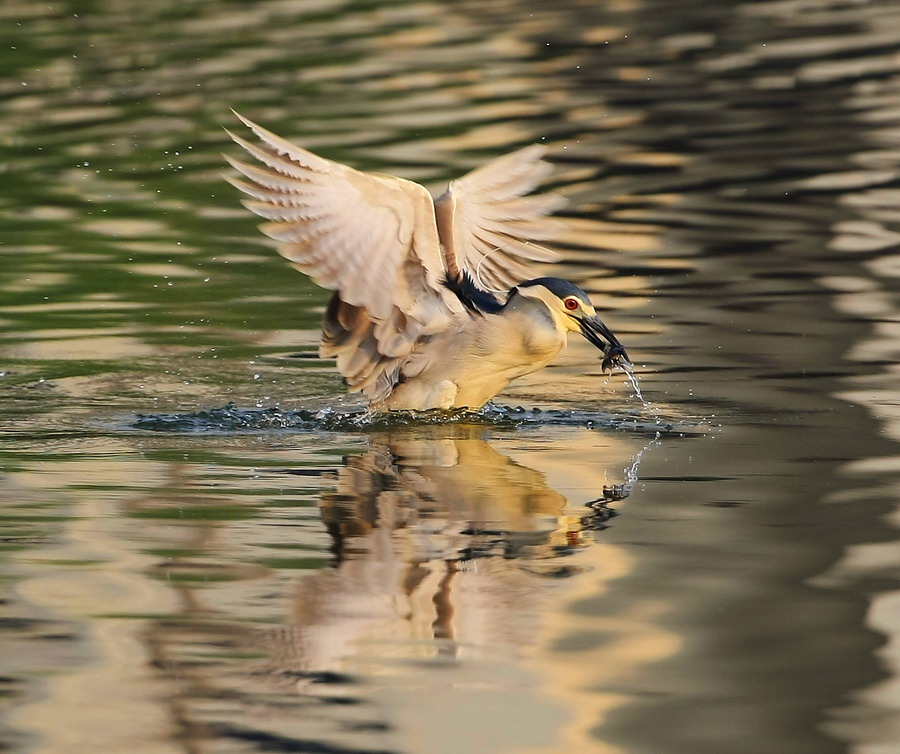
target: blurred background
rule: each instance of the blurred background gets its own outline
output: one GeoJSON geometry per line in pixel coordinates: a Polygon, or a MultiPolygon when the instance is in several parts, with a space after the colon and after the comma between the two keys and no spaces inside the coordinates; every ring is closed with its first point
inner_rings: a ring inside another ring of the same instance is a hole
{"type": "Polygon", "coordinates": [[[0,750],[15,752],[410,752],[889,754],[900,746],[900,396],[898,391],[900,230],[900,9],[894,0],[556,0],[457,0],[59,1],[4,0],[0,22],[0,750]],[[557,247],[565,261],[541,270],[582,284],[635,360],[647,406],[621,375],[601,376],[595,350],[575,341],[557,365],[514,384],[487,415],[445,423],[357,421],[332,364],[314,359],[326,296],[275,254],[225,181],[222,153],[237,154],[222,128],[240,129],[230,108],[331,159],[420,181],[434,190],[494,156],[533,142],[547,143],[556,171],[549,187],[570,199],[557,247]]]}

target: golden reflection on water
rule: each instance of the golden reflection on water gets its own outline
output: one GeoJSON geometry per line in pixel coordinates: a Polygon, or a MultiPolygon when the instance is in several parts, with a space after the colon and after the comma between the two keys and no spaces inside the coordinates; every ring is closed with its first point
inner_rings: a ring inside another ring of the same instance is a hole
{"type": "MultiPolygon", "coordinates": [[[[426,440],[420,429],[406,437],[373,437],[370,451],[350,459],[339,472],[336,491],[323,496],[320,505],[325,525],[335,541],[337,568],[319,571],[298,582],[289,625],[279,635],[279,667],[311,677],[315,672],[363,673],[381,687],[375,696],[387,698],[405,750],[424,752],[531,750],[541,741],[558,752],[576,740],[580,751],[600,751],[602,746],[588,734],[604,695],[595,695],[587,682],[593,656],[538,653],[539,646],[552,635],[577,630],[579,619],[562,617],[564,603],[596,588],[623,566],[614,549],[594,545],[583,550],[582,510],[575,501],[593,497],[602,486],[622,477],[642,443],[607,436],[600,440],[585,430],[567,432],[555,442],[518,440],[519,448],[507,456],[481,436],[483,430],[456,432],[442,429],[426,440]],[[548,735],[554,721],[573,716],[579,718],[561,742],[548,735]],[[491,707],[490,736],[473,724],[480,704],[491,707]]],[[[658,645],[646,651],[622,646],[623,665],[660,657],[658,645]]],[[[616,650],[602,660],[608,669],[616,666],[616,650]]],[[[309,680],[300,680],[300,688],[309,690],[309,680]]]]}
{"type": "Polygon", "coordinates": [[[616,710],[633,701],[633,694],[624,690],[624,682],[632,677],[636,670],[675,655],[682,646],[682,637],[663,627],[665,618],[673,605],[664,601],[648,600],[612,616],[585,614],[571,608],[581,601],[601,599],[610,583],[633,573],[634,559],[625,548],[600,542],[590,549],[585,560],[586,573],[577,577],[565,594],[563,603],[550,613],[542,632],[543,650],[535,659],[551,697],[562,700],[571,717],[561,726],[559,742],[542,751],[559,753],[573,751],[598,754],[623,754],[628,750],[608,743],[597,737],[597,731],[616,710]],[[603,635],[603,641],[594,646],[559,648],[559,642],[571,642],[574,635],[603,635]]]}
{"type": "Polygon", "coordinates": [[[48,666],[40,699],[19,709],[13,716],[13,725],[39,735],[32,750],[38,752],[138,751],[150,753],[180,750],[170,738],[172,728],[166,708],[158,700],[174,691],[148,664],[144,622],[107,616],[107,612],[139,615],[148,611],[175,612],[178,599],[164,584],[146,577],[154,559],[134,548],[132,523],[120,515],[118,496],[98,494],[97,488],[132,487],[137,479],[146,486],[165,479],[165,468],[133,457],[131,448],[118,442],[103,441],[81,444],[86,457],[54,463],[51,469],[39,463],[31,470],[8,475],[3,484],[4,492],[19,500],[27,490],[37,502],[55,497],[66,505],[66,515],[71,518],[53,544],[30,547],[16,579],[16,597],[32,607],[34,616],[47,616],[58,625],[72,625],[84,650],[79,657],[48,666]],[[72,491],[81,484],[86,490],[72,491]]]}
{"type": "MultiPolygon", "coordinates": [[[[331,698],[336,687],[316,681],[329,673],[366,680],[345,689],[352,698],[361,693],[398,729],[392,738],[418,752],[451,752],[468,742],[485,752],[544,744],[544,750],[565,750],[552,731],[574,714],[567,738],[586,752],[605,750],[588,736],[589,721],[614,703],[585,684],[592,656],[537,651],[556,634],[578,630],[580,619],[563,617],[563,605],[619,576],[630,564],[614,547],[591,544],[587,503],[611,485],[634,480],[635,457],[647,440],[574,428],[491,438],[484,427],[438,426],[371,436],[366,452],[349,454],[333,481],[315,493],[304,470],[322,462],[309,452],[261,447],[259,459],[296,468],[300,477],[271,466],[249,476],[238,467],[207,470],[217,485],[207,490],[201,466],[149,460],[124,443],[101,441],[81,446],[78,458],[45,469],[39,462],[6,478],[6,490],[54,492],[66,501],[67,517],[54,544],[32,548],[21,565],[17,593],[36,612],[79,626],[80,661],[49,676],[41,698],[18,709],[13,724],[40,735],[35,752],[116,751],[132,738],[137,752],[171,751],[179,739],[225,723],[248,731],[274,724],[283,736],[347,744],[355,738],[339,732],[342,712],[324,730],[302,715],[290,723],[253,713],[277,702],[278,689],[297,699],[331,698]],[[470,727],[481,704],[491,708],[491,737],[470,727]],[[60,562],[82,565],[59,570],[60,562]]],[[[671,644],[664,632],[653,632],[653,606],[610,622],[608,631],[630,634],[604,650],[602,681],[661,655],[671,644]]]]}

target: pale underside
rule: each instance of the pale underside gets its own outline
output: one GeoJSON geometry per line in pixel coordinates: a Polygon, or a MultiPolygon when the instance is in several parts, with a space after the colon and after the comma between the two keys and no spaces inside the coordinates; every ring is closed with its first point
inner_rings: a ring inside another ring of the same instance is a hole
{"type": "Polygon", "coordinates": [[[551,167],[541,159],[546,149],[535,144],[492,161],[457,180],[436,200],[419,184],[392,176],[363,172],[317,156],[238,116],[260,139],[256,145],[232,134],[232,138],[261,164],[248,164],[225,157],[244,177],[227,179],[252,198],[243,202],[252,211],[268,220],[260,229],[279,243],[277,251],[321,286],[335,290],[324,319],[320,356],[333,357],[351,392],[362,391],[373,408],[423,408],[482,405],[514,378],[541,368],[564,346],[564,337],[555,331],[527,337],[513,326],[511,317],[476,313],[465,307],[443,281],[467,274],[487,288],[503,290],[532,277],[528,262],[554,260],[557,254],[533,242],[547,238],[554,228],[547,216],[564,202],[554,194],[528,195],[546,178],[551,167]],[[489,350],[503,343],[508,353],[498,361],[489,350]]]}

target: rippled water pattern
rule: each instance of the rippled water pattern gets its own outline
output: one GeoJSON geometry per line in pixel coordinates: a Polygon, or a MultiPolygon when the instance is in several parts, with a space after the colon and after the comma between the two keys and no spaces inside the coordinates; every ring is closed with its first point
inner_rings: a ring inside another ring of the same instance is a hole
{"type": "Polygon", "coordinates": [[[0,18],[0,484],[0,750],[25,753],[196,752],[690,754],[891,754],[900,748],[900,544],[898,540],[900,148],[900,6],[893,0],[623,1],[342,2],[338,0],[6,2],[0,18]],[[326,294],[284,265],[223,179],[232,108],[332,159],[421,181],[435,190],[485,160],[529,143],[546,142],[557,168],[550,187],[570,199],[556,243],[565,260],[544,270],[584,286],[634,360],[636,377],[602,374],[595,349],[574,339],[560,363],[514,384],[483,412],[372,417],[344,390],[332,364],[314,358],[326,294]]]}

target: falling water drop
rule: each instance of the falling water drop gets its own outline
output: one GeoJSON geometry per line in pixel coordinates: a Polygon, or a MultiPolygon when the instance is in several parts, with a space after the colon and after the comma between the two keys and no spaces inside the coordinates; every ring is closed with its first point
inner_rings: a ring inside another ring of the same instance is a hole
{"type": "Polygon", "coordinates": [[[634,371],[633,364],[623,359],[619,361],[619,365],[625,374],[628,382],[633,390],[635,395],[641,402],[644,408],[651,408],[652,404],[643,397],[637,376],[634,371]]]}

